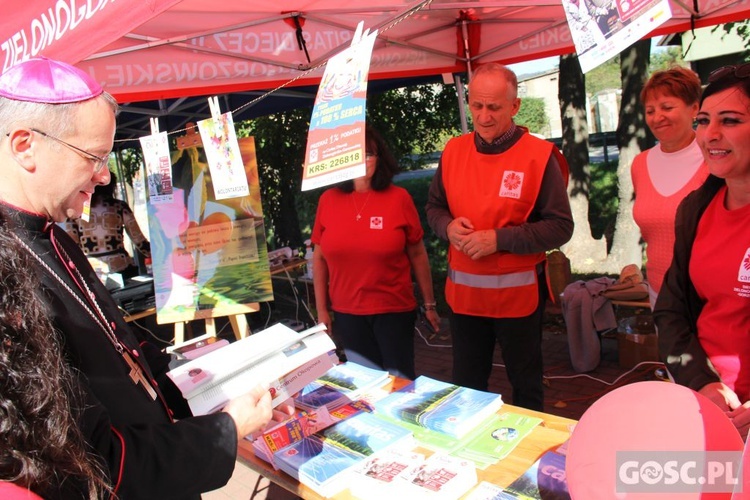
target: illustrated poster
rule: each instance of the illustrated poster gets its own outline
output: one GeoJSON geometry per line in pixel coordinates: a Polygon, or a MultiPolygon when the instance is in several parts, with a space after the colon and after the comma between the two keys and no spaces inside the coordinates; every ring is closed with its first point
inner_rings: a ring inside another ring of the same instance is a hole
{"type": "Polygon", "coordinates": [[[607,61],[670,19],[672,15],[669,0],[562,0],[569,27],[583,73],[585,73],[607,61]]]}
{"type": "Polygon", "coordinates": [[[172,203],[173,197],[172,175],[168,141],[166,132],[161,132],[140,138],[146,169],[146,174],[148,189],[149,200],[151,204],[172,203]]]}
{"type": "Polygon", "coordinates": [[[254,312],[258,309],[257,303],[273,300],[273,296],[263,220],[254,138],[245,138],[238,141],[249,195],[220,200],[215,197],[212,175],[207,163],[203,146],[195,146],[176,151],[172,156],[174,191],[172,203],[148,203],[149,223],[157,313],[157,322],[161,324],[254,312]]]}
{"type": "MultiPolygon", "coordinates": [[[[359,177],[365,176],[365,114],[367,83],[371,54],[378,32],[364,35],[347,49],[331,58],[328,62],[317,93],[310,124],[304,163],[301,190],[305,191],[359,177]]],[[[361,23],[354,38],[356,41],[361,29],[361,23]]]]}
{"type": "Polygon", "coordinates": [[[199,121],[198,126],[212,178],[215,198],[219,200],[245,196],[249,194],[248,182],[245,175],[243,160],[240,153],[231,113],[226,113],[212,118],[199,121]]]}

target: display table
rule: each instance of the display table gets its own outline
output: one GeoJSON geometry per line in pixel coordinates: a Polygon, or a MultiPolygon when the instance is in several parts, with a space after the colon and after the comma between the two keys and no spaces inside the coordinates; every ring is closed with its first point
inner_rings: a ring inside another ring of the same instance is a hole
{"type": "MultiPolygon", "coordinates": [[[[509,456],[484,470],[477,469],[478,482],[486,481],[502,487],[506,486],[520,476],[545,452],[555,448],[567,440],[576,421],[569,419],[505,404],[501,407],[500,412],[512,412],[542,418],[543,422],[521,441],[509,456]]],[[[271,465],[255,457],[250,441],[242,440],[238,449],[238,460],[252,470],[260,474],[276,484],[304,499],[320,499],[324,498],[281,471],[275,471],[271,465]]],[[[403,379],[393,379],[386,388],[394,391],[410,382],[403,379]]],[[[332,498],[341,500],[354,498],[347,488],[332,498]]],[[[418,448],[419,453],[432,454],[429,450],[418,448]]]]}

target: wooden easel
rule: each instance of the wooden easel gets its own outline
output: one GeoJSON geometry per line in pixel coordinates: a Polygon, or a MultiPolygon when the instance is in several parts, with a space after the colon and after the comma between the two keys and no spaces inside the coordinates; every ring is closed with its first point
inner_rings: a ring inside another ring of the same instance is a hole
{"type": "MultiPolygon", "coordinates": [[[[252,334],[249,325],[245,316],[245,312],[257,312],[260,308],[258,303],[239,305],[244,311],[231,315],[227,316],[229,322],[235,336],[236,340],[240,340],[252,334]]],[[[174,323],[175,334],[174,339],[174,345],[177,346],[184,343],[185,328],[189,321],[174,323]]],[[[215,317],[204,317],[206,336],[216,337],[215,317]]]]}

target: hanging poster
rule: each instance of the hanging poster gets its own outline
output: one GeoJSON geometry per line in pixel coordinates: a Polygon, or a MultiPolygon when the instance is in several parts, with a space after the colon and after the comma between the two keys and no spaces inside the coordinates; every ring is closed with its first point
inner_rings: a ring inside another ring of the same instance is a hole
{"type": "Polygon", "coordinates": [[[583,73],[587,72],[610,59],[670,19],[672,15],[669,0],[562,0],[569,27],[583,73]]]}
{"type": "Polygon", "coordinates": [[[359,177],[365,176],[365,114],[367,82],[371,55],[377,32],[362,35],[362,22],[354,36],[352,45],[342,52],[332,57],[328,62],[318,90],[312,114],[306,149],[301,190],[305,191],[359,177]]]}
{"type": "Polygon", "coordinates": [[[243,175],[248,188],[248,195],[218,200],[214,189],[214,181],[203,146],[193,146],[178,150],[172,155],[173,175],[173,198],[171,203],[148,203],[149,222],[157,316],[159,324],[240,314],[259,310],[257,303],[273,300],[273,296],[263,220],[254,138],[244,138],[237,141],[243,164],[243,175]]]}
{"type": "Polygon", "coordinates": [[[225,113],[205,120],[199,121],[198,125],[213,182],[214,193],[217,200],[245,196],[249,194],[247,179],[244,174],[244,167],[238,145],[231,113],[225,113]]]}
{"type": "Polygon", "coordinates": [[[172,176],[168,142],[166,131],[140,138],[146,169],[149,199],[151,204],[172,203],[172,176]]]}

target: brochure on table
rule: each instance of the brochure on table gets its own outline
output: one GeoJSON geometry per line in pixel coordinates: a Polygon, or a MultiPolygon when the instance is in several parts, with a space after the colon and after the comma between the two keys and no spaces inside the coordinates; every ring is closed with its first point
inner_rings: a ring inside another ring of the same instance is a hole
{"type": "Polygon", "coordinates": [[[396,448],[406,450],[414,448],[414,443],[411,433],[400,426],[386,422],[371,413],[361,412],[322,431],[307,437],[275,454],[274,459],[279,468],[322,496],[329,497],[348,487],[354,468],[363,463],[368,458],[386,450],[396,448]]]}
{"type": "Polygon", "coordinates": [[[440,381],[424,376],[420,376],[410,384],[376,402],[376,412],[422,427],[458,438],[463,437],[490,416],[496,413],[503,404],[500,394],[476,390],[440,381]]]}

